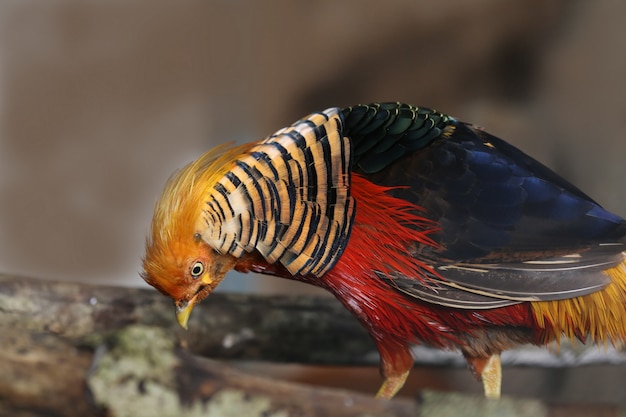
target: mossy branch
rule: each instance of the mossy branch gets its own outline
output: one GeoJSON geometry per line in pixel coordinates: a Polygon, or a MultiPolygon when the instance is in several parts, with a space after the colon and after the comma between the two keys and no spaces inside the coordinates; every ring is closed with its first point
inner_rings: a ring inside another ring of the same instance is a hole
{"type": "Polygon", "coordinates": [[[495,402],[465,395],[426,392],[416,399],[375,400],[372,396],[346,391],[317,388],[250,375],[221,362],[200,357],[200,353],[216,358],[338,364],[377,362],[372,343],[356,321],[334,299],[314,297],[273,297],[215,294],[195,311],[189,333],[178,328],[170,301],[153,290],[104,287],[64,282],[55,282],[0,275],[0,388],[0,414],[20,417],[51,416],[134,416],[231,416],[300,417],[415,416],[433,413],[443,416],[471,415],[546,416],[549,409],[535,401],[505,399],[495,402]]]}

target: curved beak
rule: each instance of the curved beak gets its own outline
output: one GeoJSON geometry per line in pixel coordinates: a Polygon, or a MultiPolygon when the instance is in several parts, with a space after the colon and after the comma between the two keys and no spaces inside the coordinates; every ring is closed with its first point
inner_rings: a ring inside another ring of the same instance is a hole
{"type": "Polygon", "coordinates": [[[183,301],[175,301],[175,312],[177,320],[181,327],[183,327],[186,331],[188,328],[188,321],[192,310],[194,306],[196,297],[195,296],[189,300],[183,301]]]}

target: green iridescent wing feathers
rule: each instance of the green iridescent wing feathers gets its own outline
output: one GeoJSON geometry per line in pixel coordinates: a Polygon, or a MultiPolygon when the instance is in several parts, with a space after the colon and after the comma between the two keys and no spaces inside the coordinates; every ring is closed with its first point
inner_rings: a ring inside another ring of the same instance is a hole
{"type": "Polygon", "coordinates": [[[442,135],[451,133],[453,129],[451,122],[455,120],[449,116],[433,110],[414,106],[402,103],[375,103],[367,105],[361,105],[349,107],[342,110],[344,121],[344,135],[350,137],[353,150],[353,169],[368,174],[379,172],[402,157],[423,148],[442,135]]]}

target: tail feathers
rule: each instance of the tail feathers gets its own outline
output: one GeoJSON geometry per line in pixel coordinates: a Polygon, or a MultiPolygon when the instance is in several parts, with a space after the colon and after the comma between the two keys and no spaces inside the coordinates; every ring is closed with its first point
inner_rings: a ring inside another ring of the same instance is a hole
{"type": "Polygon", "coordinates": [[[603,271],[610,277],[611,283],[600,291],[570,299],[534,302],[531,303],[537,325],[543,329],[541,343],[553,340],[560,341],[561,337],[584,339],[586,335],[597,344],[621,344],[626,343],[626,257],[623,262],[614,267],[603,271]]]}

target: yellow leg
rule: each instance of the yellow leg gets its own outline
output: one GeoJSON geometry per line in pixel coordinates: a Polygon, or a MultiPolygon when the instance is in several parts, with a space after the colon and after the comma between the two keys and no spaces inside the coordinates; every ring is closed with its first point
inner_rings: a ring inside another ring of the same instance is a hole
{"type": "Polygon", "coordinates": [[[500,354],[498,353],[487,357],[472,357],[465,354],[465,357],[471,370],[477,379],[483,383],[484,394],[486,398],[495,399],[499,399],[501,394],[501,381],[502,375],[500,354]]]}
{"type": "Polygon", "coordinates": [[[402,374],[395,376],[386,378],[377,393],[375,398],[390,399],[403,387],[410,371],[407,371],[402,374]]]}
{"type": "Polygon", "coordinates": [[[383,378],[383,382],[376,395],[376,398],[389,399],[395,396],[398,391],[403,387],[411,369],[413,367],[414,361],[409,348],[406,345],[390,343],[387,339],[384,344],[381,340],[377,343],[381,358],[380,363],[380,371],[383,378]]]}
{"type": "Polygon", "coordinates": [[[485,398],[499,399],[501,394],[501,381],[502,377],[501,362],[500,354],[495,354],[488,359],[482,372],[482,376],[481,377],[483,385],[485,398]]]}

